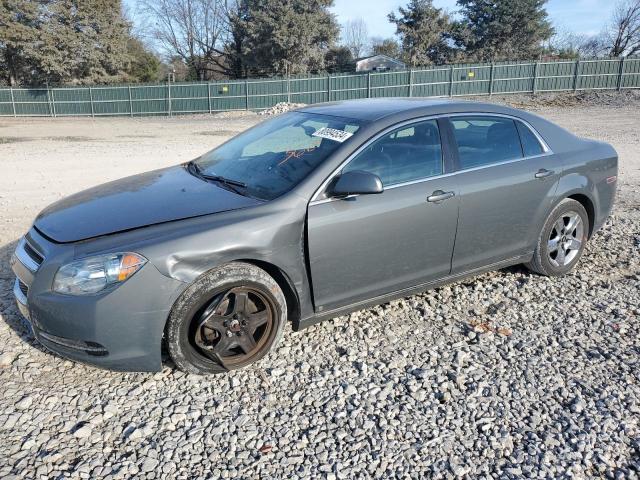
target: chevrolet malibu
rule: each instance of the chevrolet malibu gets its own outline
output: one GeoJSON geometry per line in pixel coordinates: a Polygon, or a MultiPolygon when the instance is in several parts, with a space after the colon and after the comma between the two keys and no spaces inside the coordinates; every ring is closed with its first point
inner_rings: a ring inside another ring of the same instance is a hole
{"type": "Polygon", "coordinates": [[[243,367],[261,359],[276,343],[288,321],[296,331],[322,320],[487,271],[521,263],[540,275],[561,276],[575,267],[589,239],[610,214],[614,200],[618,159],[611,145],[578,137],[538,116],[498,105],[457,101],[414,99],[383,99],[339,102],[306,107],[265,121],[191,162],[122,179],[75,194],[44,209],[19,244],[11,261],[16,277],[14,291],[20,311],[30,322],[37,341],[62,356],[111,369],[149,371],[160,370],[163,341],[177,367],[191,373],[208,374],[243,367]]]}

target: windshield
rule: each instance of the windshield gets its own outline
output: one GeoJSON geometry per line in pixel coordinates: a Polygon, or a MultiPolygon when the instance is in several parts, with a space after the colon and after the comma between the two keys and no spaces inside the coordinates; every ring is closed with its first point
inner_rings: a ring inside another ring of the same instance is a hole
{"type": "Polygon", "coordinates": [[[298,112],[292,112],[281,115],[239,135],[217,148],[195,160],[199,172],[208,177],[217,177],[217,181],[230,181],[240,185],[233,188],[235,192],[266,200],[271,200],[292,189],[360,128],[362,122],[351,119],[298,112]]]}

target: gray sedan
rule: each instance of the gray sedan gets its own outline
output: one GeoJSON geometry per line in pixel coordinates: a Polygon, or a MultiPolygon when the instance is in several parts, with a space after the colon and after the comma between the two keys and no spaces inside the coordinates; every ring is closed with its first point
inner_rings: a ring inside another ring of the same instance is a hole
{"type": "Polygon", "coordinates": [[[502,106],[471,102],[416,99],[383,99],[332,103],[306,107],[265,121],[189,163],[110,182],[64,199],[43,210],[18,246],[11,263],[16,276],[14,292],[21,312],[29,319],[35,336],[45,347],[66,357],[112,369],[150,371],[161,369],[161,349],[164,341],[176,366],[190,373],[214,373],[242,367],[261,359],[276,344],[288,321],[296,331],[323,320],[490,270],[521,263],[540,275],[557,276],[569,272],[579,260],[588,240],[612,212],[619,159],[609,144],[582,139],[537,116],[502,106]]]}

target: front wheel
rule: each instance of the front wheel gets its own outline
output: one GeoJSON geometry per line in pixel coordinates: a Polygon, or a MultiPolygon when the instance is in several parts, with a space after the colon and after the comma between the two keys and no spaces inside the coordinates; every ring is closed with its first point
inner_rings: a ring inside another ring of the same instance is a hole
{"type": "Polygon", "coordinates": [[[549,215],[541,232],[531,261],[525,265],[531,270],[537,273],[548,276],[561,276],[573,269],[582,255],[588,238],[589,226],[589,219],[585,208],[578,202],[572,199],[565,199],[558,204],[549,215]]]}
{"type": "Polygon", "coordinates": [[[258,361],[274,346],[281,336],[287,316],[286,301],[278,283],[263,270],[249,263],[234,262],[208,272],[191,285],[177,300],[171,312],[166,329],[166,337],[169,353],[178,368],[186,372],[198,374],[222,373],[229,370],[241,368],[258,361]]]}

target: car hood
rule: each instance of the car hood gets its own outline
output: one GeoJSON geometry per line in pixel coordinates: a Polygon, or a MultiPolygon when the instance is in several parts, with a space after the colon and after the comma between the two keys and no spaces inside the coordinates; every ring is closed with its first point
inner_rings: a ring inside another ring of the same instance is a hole
{"type": "Polygon", "coordinates": [[[128,177],[98,186],[67,197],[49,206],[38,215],[34,225],[44,235],[57,242],[63,243],[72,242],[161,223],[253,206],[263,202],[256,199],[240,195],[226,189],[193,176],[181,165],[128,177]]]}

